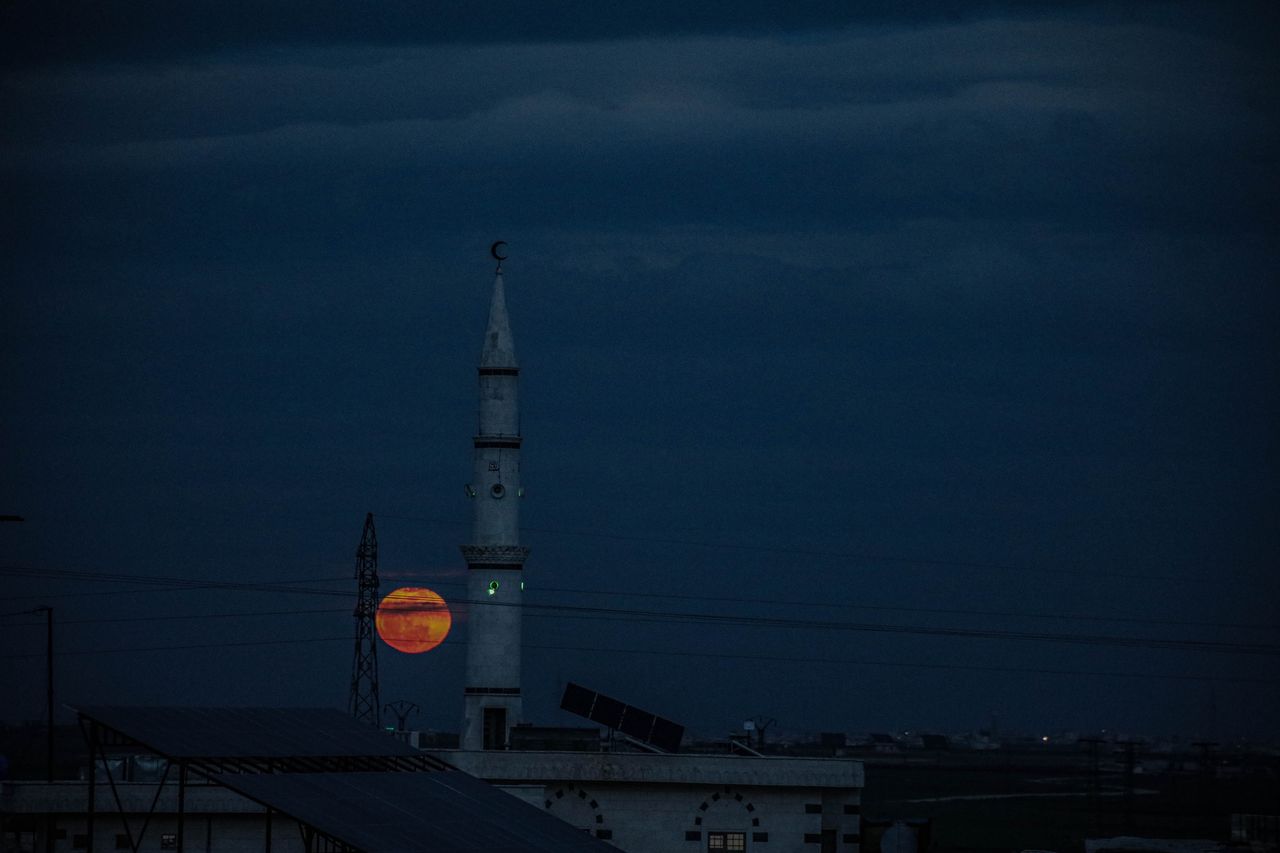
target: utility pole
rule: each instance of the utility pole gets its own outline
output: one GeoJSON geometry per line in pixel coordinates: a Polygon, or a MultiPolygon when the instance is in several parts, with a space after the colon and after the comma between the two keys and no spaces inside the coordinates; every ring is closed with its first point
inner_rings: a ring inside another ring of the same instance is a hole
{"type": "Polygon", "coordinates": [[[1081,738],[1078,742],[1087,745],[1089,750],[1090,778],[1089,798],[1091,815],[1091,823],[1095,832],[1101,832],[1101,827],[1098,813],[1099,787],[1099,747],[1104,741],[1099,738],[1081,738]]]}
{"type": "Polygon", "coordinates": [[[349,704],[349,710],[356,719],[376,726],[380,726],[380,710],[375,618],[379,601],[379,581],[377,571],[377,542],[373,514],[367,513],[361,540],[356,553],[355,577],[357,581],[357,602],[354,610],[355,626],[355,638],[349,704]]]}
{"type": "Polygon", "coordinates": [[[1133,831],[1134,777],[1136,763],[1135,749],[1139,742],[1132,740],[1119,741],[1119,743],[1124,749],[1125,760],[1124,783],[1125,831],[1133,831]]]}
{"type": "Polygon", "coordinates": [[[54,609],[46,605],[24,612],[32,615],[42,613],[46,614],[46,715],[47,719],[46,734],[46,758],[47,782],[53,782],[55,777],[54,720],[54,609]]]}
{"type": "MultiPolygon", "coordinates": [[[[50,606],[42,606],[26,612],[33,614],[44,613],[46,617],[46,713],[47,717],[46,734],[46,776],[48,784],[55,781],[54,684],[54,609],[50,606]]],[[[45,835],[46,849],[47,853],[53,853],[56,822],[52,815],[46,820],[45,835]]]]}
{"type": "Polygon", "coordinates": [[[55,735],[54,730],[55,722],[54,715],[55,711],[54,694],[54,610],[50,605],[43,608],[46,613],[46,698],[48,723],[47,728],[46,755],[47,773],[48,781],[53,783],[55,775],[55,735]]]}
{"type": "Polygon", "coordinates": [[[773,725],[777,722],[774,718],[761,715],[754,718],[754,722],[756,734],[756,748],[762,752],[765,744],[765,733],[769,727],[773,725]]]}
{"type": "Polygon", "coordinates": [[[407,731],[407,720],[410,715],[420,710],[419,706],[415,703],[404,700],[397,700],[383,706],[383,710],[389,710],[396,716],[397,722],[397,731],[407,731]]]}
{"type": "Polygon", "coordinates": [[[1214,748],[1220,744],[1209,741],[1200,741],[1191,744],[1199,749],[1199,773],[1201,805],[1205,812],[1212,815],[1216,810],[1216,770],[1213,753],[1214,748]]]}

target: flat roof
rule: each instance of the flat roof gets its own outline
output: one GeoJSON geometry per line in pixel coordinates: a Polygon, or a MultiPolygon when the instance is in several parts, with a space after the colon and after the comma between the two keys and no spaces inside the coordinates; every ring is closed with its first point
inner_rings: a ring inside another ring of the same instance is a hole
{"type": "Polygon", "coordinates": [[[864,783],[863,763],[857,759],[816,757],[716,755],[706,754],[662,754],[635,752],[574,752],[543,750],[501,750],[473,751],[432,749],[431,755],[476,777],[500,784],[509,783],[563,781],[706,785],[743,785],[830,788],[862,788],[864,783]]]}

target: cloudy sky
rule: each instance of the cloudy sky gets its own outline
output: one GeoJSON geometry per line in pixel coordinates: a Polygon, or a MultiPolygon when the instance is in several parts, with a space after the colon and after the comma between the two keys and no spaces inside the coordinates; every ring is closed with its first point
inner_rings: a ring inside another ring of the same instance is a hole
{"type": "MultiPolygon", "coordinates": [[[[57,4],[15,0],[0,7],[0,221],[7,236],[0,307],[0,512],[27,519],[0,525],[4,612],[56,606],[61,696],[70,702],[344,704],[350,675],[352,558],[366,511],[377,517],[384,587],[427,584],[453,602],[459,620],[445,647],[418,657],[382,650],[382,697],[419,703],[418,726],[457,729],[467,616],[462,585],[476,364],[492,278],[491,241],[508,240],[507,290],[521,363],[525,542],[530,545],[524,686],[530,720],[574,724],[555,708],[564,681],[579,681],[715,735],[762,714],[787,731],[938,728],[1107,729],[1225,736],[1277,734],[1278,393],[1277,14],[1269,4],[932,4],[907,16],[893,4],[452,4],[279,2],[266,11],[221,3],[57,4]]],[[[39,617],[3,616],[3,718],[36,718],[42,709],[39,617]]]]}

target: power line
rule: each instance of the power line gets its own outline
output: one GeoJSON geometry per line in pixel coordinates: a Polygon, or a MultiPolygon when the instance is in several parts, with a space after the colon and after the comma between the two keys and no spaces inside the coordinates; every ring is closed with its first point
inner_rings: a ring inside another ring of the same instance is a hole
{"type": "MultiPolygon", "coordinates": [[[[1186,576],[1054,569],[986,561],[912,557],[874,552],[819,549],[725,542],[715,542],[689,539],[621,534],[608,532],[522,526],[520,530],[524,532],[603,539],[616,541],[674,545],[678,546],[814,557],[853,559],[900,565],[935,566],[980,571],[995,571],[1024,574],[1042,574],[1075,577],[1089,577],[1205,584],[1221,584],[1222,576],[1199,578],[1186,576]]],[[[435,519],[379,513],[378,518],[414,521],[439,525],[445,523],[435,519]]]]}
{"type": "MultiPolygon", "coordinates": [[[[70,625],[123,623],[140,622],[171,621],[183,622],[197,620],[252,617],[279,616],[297,616],[323,614],[351,614],[351,607],[339,608],[298,609],[282,610],[239,611],[212,613],[170,614],[160,615],[137,615],[110,617],[96,617],[76,619],[61,619],[58,624],[65,626],[70,625]]],[[[43,622],[12,623],[9,627],[43,626],[43,622]]]]}
{"type": "MultiPolygon", "coordinates": [[[[474,605],[523,608],[532,611],[545,611],[562,616],[584,616],[649,622],[819,630],[993,640],[1043,642],[1066,644],[1258,655],[1280,655],[1280,646],[1269,644],[1108,635],[1073,634],[879,623],[870,623],[694,612],[650,610],[533,602],[518,604],[494,601],[462,599],[453,601],[454,605],[474,605]]],[[[311,590],[301,587],[281,587],[291,593],[349,597],[349,592],[333,590],[311,590]]],[[[227,582],[218,588],[235,588],[242,586],[227,582]]]]}
{"type": "MultiPolygon", "coordinates": [[[[729,614],[709,614],[674,611],[642,611],[614,608],[587,608],[561,604],[533,602],[515,605],[498,602],[460,599],[452,603],[458,605],[516,606],[548,612],[530,614],[530,617],[619,620],[633,622],[681,623],[861,631],[971,637],[981,639],[1021,639],[1096,645],[1117,645],[1162,648],[1183,648],[1194,651],[1225,651],[1264,654],[1279,654],[1280,648],[1247,644],[1206,643],[1201,641],[1163,640],[1152,638],[1105,637],[1083,635],[1024,635],[1016,633],[912,626],[794,620],[729,614]]],[[[294,616],[349,613],[350,608],[299,609],[102,617],[62,620],[63,625],[99,624],[166,621],[185,622],[195,620],[232,618],[294,616]]],[[[400,607],[396,612],[433,612],[434,608],[400,607]]],[[[37,626],[43,622],[14,623],[11,627],[37,626]]]]}
{"type": "Polygon", "coordinates": [[[666,599],[761,604],[776,606],[815,607],[839,609],[965,616],[990,616],[1071,621],[1083,621],[1202,627],[1280,630],[1280,625],[1259,623],[1226,623],[1134,617],[1111,617],[1076,614],[972,609],[931,608],[857,604],[838,602],[822,602],[759,598],[635,592],[615,590],[592,590],[577,588],[538,586],[535,591],[563,592],[581,594],[666,599]]]}
{"type": "MultiPolygon", "coordinates": [[[[706,602],[722,602],[851,609],[875,612],[896,612],[938,615],[1019,618],[1183,626],[1230,629],[1276,630],[1277,626],[1252,623],[1223,623],[1132,617],[1107,617],[1090,615],[974,609],[912,607],[719,596],[637,592],[620,590],[595,590],[566,587],[540,587],[532,592],[544,591],[594,595],[606,595],[706,602]]],[[[173,591],[201,590],[256,591],[314,595],[319,594],[347,597],[347,590],[319,590],[294,585],[308,583],[349,582],[349,578],[326,577],[265,582],[210,581],[171,577],[90,572],[86,571],[12,566],[0,566],[0,574],[74,580],[138,583],[173,591]]],[[[141,590],[82,592],[68,595],[101,595],[160,590],[141,590]]],[[[460,582],[427,579],[435,586],[463,586],[460,582]]]]}
{"type": "Polygon", "coordinates": [[[685,622],[689,623],[811,629],[983,639],[1037,641],[1072,644],[1269,655],[1280,655],[1280,646],[1262,644],[1169,639],[1162,638],[1029,632],[874,623],[862,623],[671,611],[652,611],[553,604],[543,605],[535,603],[511,604],[496,602],[469,600],[460,603],[475,605],[507,606],[549,610],[557,613],[598,614],[624,618],[630,621],[685,622]]]}
{"type": "MultiPolygon", "coordinates": [[[[105,573],[68,569],[41,568],[22,566],[2,565],[0,573],[5,575],[99,582],[115,582],[170,587],[176,590],[225,590],[349,596],[349,590],[324,590],[293,586],[294,583],[328,582],[340,579],[329,576],[309,581],[248,582],[205,580],[166,576],[134,575],[119,573],[105,573]]],[[[343,581],[350,582],[350,577],[343,577],[343,581]]]]}
{"type": "MultiPolygon", "coordinates": [[[[149,576],[130,576],[128,580],[92,573],[84,573],[89,576],[63,577],[58,573],[69,570],[46,569],[25,571],[28,567],[0,566],[0,574],[18,576],[43,577],[58,580],[74,579],[105,582],[121,582],[142,584],[152,588],[115,590],[87,590],[71,592],[9,596],[12,601],[60,598],[110,596],[172,591],[185,591],[229,588],[224,582],[194,582],[189,579],[167,579],[177,585],[155,585],[149,576]]],[[[350,582],[350,577],[321,576],[323,577],[246,583],[235,588],[241,591],[256,589],[271,591],[283,585],[302,583],[317,583],[350,582]]]]}
{"type": "MultiPolygon", "coordinates": [[[[857,604],[845,602],[822,602],[806,600],[644,592],[614,589],[593,589],[537,585],[529,588],[525,595],[536,595],[542,592],[555,592],[585,595],[695,601],[704,603],[713,602],[756,604],[777,606],[854,610],[960,616],[999,617],[1064,621],[1079,621],[1124,624],[1162,625],[1205,628],[1280,631],[1280,624],[1211,622],[1207,621],[1089,615],[1085,614],[979,609],[913,607],[890,605],[857,604]]],[[[398,575],[397,580],[411,580],[418,579],[435,587],[466,586],[465,582],[439,580],[429,575],[410,572],[398,575]]]]}
{"type": "MultiPolygon", "coordinates": [[[[607,647],[546,644],[525,644],[523,648],[546,651],[565,651],[607,654],[633,654],[714,659],[730,659],[785,663],[797,663],[927,669],[1039,675],[1062,675],[1134,679],[1241,683],[1280,687],[1280,680],[1244,677],[1179,673],[1128,672],[997,666],[852,659],[666,650],[646,648],[607,647]]],[[[173,644],[102,649],[83,649],[64,651],[63,655],[91,655],[175,651],[331,642],[351,642],[350,635],[317,637],[188,644],[173,644]]],[[[26,659],[40,657],[41,653],[0,655],[0,659],[26,659]]],[[[451,646],[464,645],[463,641],[445,640],[440,645],[451,646]]],[[[389,639],[417,639],[394,636],[389,639]]]]}
{"type": "MultiPolygon", "coordinates": [[[[1211,578],[1161,574],[1057,569],[1005,562],[910,556],[880,552],[820,549],[762,544],[751,544],[616,533],[609,531],[523,526],[520,531],[541,534],[604,539],[617,541],[675,545],[688,547],[808,556],[833,557],[906,565],[951,567],[979,571],[994,571],[1010,573],[1055,575],[1075,578],[1084,577],[1157,581],[1198,584],[1220,584],[1226,576],[1218,573],[1211,578]]],[[[421,516],[377,512],[377,518],[411,521],[446,529],[463,530],[464,526],[455,519],[440,519],[421,516]]],[[[276,512],[272,515],[293,518],[309,518],[313,516],[276,512]]]]}

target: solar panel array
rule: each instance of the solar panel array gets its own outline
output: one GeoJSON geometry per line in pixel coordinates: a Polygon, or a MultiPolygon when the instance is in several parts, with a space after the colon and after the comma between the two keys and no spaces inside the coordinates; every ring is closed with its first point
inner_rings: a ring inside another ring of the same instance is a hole
{"type": "Polygon", "coordinates": [[[590,689],[571,682],[566,685],[561,704],[561,708],[668,752],[678,752],[684,732],[683,726],[590,689]]]}
{"type": "Polygon", "coordinates": [[[471,853],[482,851],[489,853],[599,853],[615,849],[539,808],[461,772],[402,773],[214,774],[211,779],[254,800],[263,803],[359,850],[380,853],[471,853]]]}
{"type": "Polygon", "coordinates": [[[614,849],[540,809],[412,748],[388,734],[360,723],[341,711],[323,709],[144,707],[92,706],[77,709],[83,717],[171,761],[183,761],[217,783],[362,853],[480,853],[587,853],[614,849]],[[264,758],[273,772],[254,772],[251,767],[264,758]]]}

